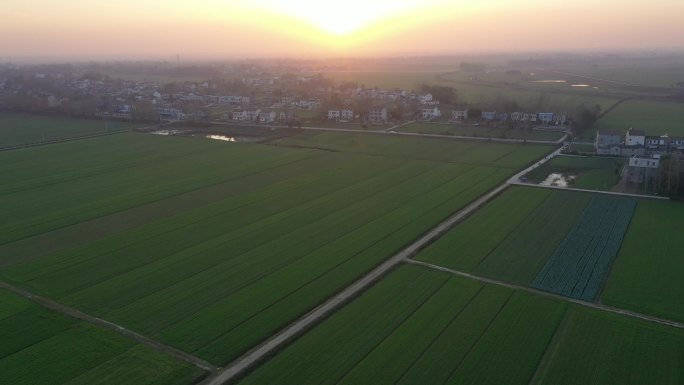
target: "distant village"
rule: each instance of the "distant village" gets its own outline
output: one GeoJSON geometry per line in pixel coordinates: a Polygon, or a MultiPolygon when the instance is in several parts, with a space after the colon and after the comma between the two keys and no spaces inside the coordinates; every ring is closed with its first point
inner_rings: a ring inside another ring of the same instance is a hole
{"type": "Polygon", "coordinates": [[[164,82],[144,80],[134,81],[117,79],[101,72],[69,67],[69,72],[57,67],[23,68],[0,65],[0,107],[15,110],[53,112],[105,118],[156,121],[201,121],[218,120],[244,123],[294,125],[304,121],[387,125],[410,120],[425,121],[458,122],[469,120],[478,124],[492,124],[566,126],[571,120],[565,113],[542,111],[537,112],[503,109],[494,105],[473,106],[442,99],[427,86],[422,90],[383,89],[347,82],[335,82],[318,74],[302,73],[301,69],[291,68],[278,74],[264,73],[263,68],[246,66],[226,68],[220,80],[164,82]]]}

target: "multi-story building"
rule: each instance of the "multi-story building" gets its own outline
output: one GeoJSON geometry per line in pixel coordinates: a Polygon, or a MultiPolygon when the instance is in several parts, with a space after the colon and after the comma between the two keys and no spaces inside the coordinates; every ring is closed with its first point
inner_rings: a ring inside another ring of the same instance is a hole
{"type": "Polygon", "coordinates": [[[469,119],[468,118],[468,110],[469,109],[465,108],[464,109],[454,110],[452,110],[452,115],[451,119],[455,121],[460,121],[469,119]]]}
{"type": "Polygon", "coordinates": [[[371,122],[383,122],[387,121],[387,109],[385,108],[374,108],[369,110],[368,119],[371,122]]]}

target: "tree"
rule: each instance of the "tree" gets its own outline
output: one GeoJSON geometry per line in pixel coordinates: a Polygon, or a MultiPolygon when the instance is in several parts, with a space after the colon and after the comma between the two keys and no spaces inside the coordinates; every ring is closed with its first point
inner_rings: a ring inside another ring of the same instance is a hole
{"type": "Polygon", "coordinates": [[[592,106],[588,106],[585,104],[580,104],[573,115],[573,130],[575,135],[577,135],[593,126],[600,116],[601,108],[598,104],[592,106]]]}
{"type": "Polygon", "coordinates": [[[462,71],[467,72],[483,72],[486,70],[486,66],[484,63],[468,62],[461,62],[459,66],[462,71]]]}
{"type": "Polygon", "coordinates": [[[457,90],[452,87],[446,86],[432,85],[422,84],[421,88],[421,92],[433,94],[433,99],[438,100],[442,103],[447,104],[451,104],[456,103],[457,90]]]}

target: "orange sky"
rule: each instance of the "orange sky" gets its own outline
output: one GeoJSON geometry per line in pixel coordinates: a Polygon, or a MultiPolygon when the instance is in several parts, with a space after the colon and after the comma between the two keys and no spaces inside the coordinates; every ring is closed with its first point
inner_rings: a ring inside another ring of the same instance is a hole
{"type": "Polygon", "coordinates": [[[680,48],[684,46],[684,0],[571,0],[336,0],[196,0],[192,1],[170,0],[123,0],[104,2],[93,0],[5,0],[0,11],[0,60],[7,57],[165,59],[179,53],[185,58],[210,58],[385,55],[390,54],[442,54],[479,51],[525,51],[546,50],[563,51],[581,49],[680,48]]]}

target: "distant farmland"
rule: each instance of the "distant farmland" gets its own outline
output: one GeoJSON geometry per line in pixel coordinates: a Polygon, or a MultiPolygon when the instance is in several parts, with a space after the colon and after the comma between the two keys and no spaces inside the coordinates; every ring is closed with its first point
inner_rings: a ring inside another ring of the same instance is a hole
{"type": "Polygon", "coordinates": [[[306,133],[266,144],[221,143],[204,139],[125,134],[0,154],[0,175],[2,179],[0,213],[5,220],[0,225],[0,277],[10,282],[127,327],[218,364],[227,363],[329,297],[454,212],[497,185],[520,168],[547,153],[550,147],[355,135],[306,133]]]}
{"type": "Polygon", "coordinates": [[[428,123],[419,122],[400,126],[397,131],[401,132],[409,132],[461,136],[469,136],[485,138],[505,138],[534,140],[553,141],[559,140],[564,134],[563,132],[554,131],[530,130],[525,131],[521,129],[510,129],[501,127],[479,126],[474,126],[470,124],[462,124],[428,123]]]}
{"type": "Polygon", "coordinates": [[[0,112],[0,148],[11,147],[19,145],[33,144],[56,140],[115,132],[141,126],[142,125],[117,121],[108,121],[96,119],[85,119],[25,114],[21,113],[0,112]]]}
{"type": "Polygon", "coordinates": [[[658,135],[669,134],[672,136],[684,136],[684,125],[681,124],[684,119],[684,103],[671,103],[650,101],[628,100],[618,106],[603,117],[595,125],[595,129],[614,129],[626,132],[630,128],[641,129],[645,130],[648,135],[658,135]]]}

